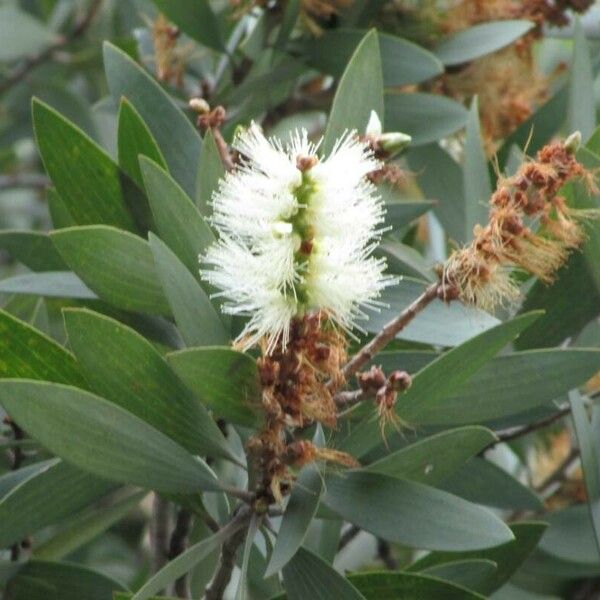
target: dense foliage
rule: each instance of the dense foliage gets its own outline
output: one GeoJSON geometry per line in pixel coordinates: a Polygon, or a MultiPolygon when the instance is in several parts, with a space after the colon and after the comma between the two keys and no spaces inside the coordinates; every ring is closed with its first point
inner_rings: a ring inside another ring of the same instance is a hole
{"type": "Polygon", "coordinates": [[[142,600],[159,597],[260,599],[513,599],[592,598],[600,592],[600,381],[600,195],[596,182],[600,159],[596,80],[600,50],[593,38],[596,8],[588,1],[233,0],[81,0],[0,0],[0,416],[0,585],[7,600],[142,600]]]}

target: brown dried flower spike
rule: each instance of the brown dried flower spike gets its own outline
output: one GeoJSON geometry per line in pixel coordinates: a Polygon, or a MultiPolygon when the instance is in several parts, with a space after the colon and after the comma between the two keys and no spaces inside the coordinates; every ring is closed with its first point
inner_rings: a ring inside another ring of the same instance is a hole
{"type": "Polygon", "coordinates": [[[484,227],[478,225],[474,229],[474,239],[471,244],[454,252],[444,266],[441,275],[444,297],[449,300],[457,296],[465,302],[489,310],[518,298],[518,288],[510,276],[510,270],[516,266],[546,282],[551,282],[558,268],[564,263],[570,252],[581,244],[585,236],[581,226],[581,221],[598,216],[596,210],[573,210],[559,193],[562,186],[572,180],[582,180],[590,191],[596,191],[593,174],[580,164],[574,156],[582,137],[576,132],[563,143],[557,142],[546,145],[538,153],[535,160],[527,160],[513,177],[499,179],[498,186],[490,201],[490,214],[488,224],[484,227]],[[534,232],[525,222],[535,222],[539,228],[534,232]]]}
{"type": "Polygon", "coordinates": [[[255,467],[263,476],[258,485],[257,495],[270,501],[281,502],[295,478],[289,467],[299,467],[316,460],[324,460],[347,466],[358,466],[356,460],[346,453],[328,449],[321,449],[306,441],[288,441],[288,433],[296,427],[302,427],[318,422],[333,428],[337,421],[336,406],[327,382],[331,380],[341,385],[343,381],[342,367],[346,360],[346,341],[343,335],[332,327],[326,318],[319,314],[312,314],[293,320],[290,332],[290,339],[284,349],[280,343],[271,353],[267,353],[267,341],[263,341],[262,356],[257,361],[262,390],[262,403],[266,418],[266,425],[259,434],[248,441],[247,448],[254,459],[255,467]]]}
{"type": "Polygon", "coordinates": [[[160,13],[153,22],[151,31],[154,48],[157,78],[159,81],[171,83],[178,87],[182,86],[186,64],[192,52],[192,46],[190,45],[179,47],[177,42],[180,36],[180,30],[172,24],[160,13]]]}

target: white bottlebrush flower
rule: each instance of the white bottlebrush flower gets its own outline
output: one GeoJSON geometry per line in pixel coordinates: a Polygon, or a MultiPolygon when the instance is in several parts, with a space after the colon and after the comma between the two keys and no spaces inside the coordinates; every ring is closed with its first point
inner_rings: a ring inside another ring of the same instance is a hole
{"type": "Polygon", "coordinates": [[[352,131],[341,138],[327,157],[317,158],[318,145],[308,142],[306,131],[296,132],[285,147],[280,141],[266,139],[257,125],[253,124],[234,140],[234,147],[243,157],[242,165],[226,175],[214,195],[212,223],[219,234],[219,240],[201,257],[203,278],[218,289],[225,299],[224,310],[232,315],[243,315],[251,317],[238,341],[247,349],[266,336],[269,352],[278,344],[287,345],[292,318],[314,311],[321,311],[342,328],[349,330],[356,325],[356,319],[366,318],[363,307],[376,308],[381,290],[393,282],[394,278],[384,274],[385,261],[371,256],[379,238],[384,217],[383,203],[374,186],[365,176],[381,166],[367,146],[352,131]]]}

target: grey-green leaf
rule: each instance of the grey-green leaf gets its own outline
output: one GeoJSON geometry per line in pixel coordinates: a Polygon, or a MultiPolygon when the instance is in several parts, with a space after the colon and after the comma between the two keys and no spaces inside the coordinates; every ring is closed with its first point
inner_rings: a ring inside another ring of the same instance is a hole
{"type": "Polygon", "coordinates": [[[377,536],[393,542],[417,548],[460,551],[493,547],[510,541],[513,537],[507,526],[490,511],[447,493],[418,483],[375,473],[353,471],[342,474],[333,474],[326,479],[324,503],[342,517],[377,536]]]}
{"type": "Polygon", "coordinates": [[[132,231],[136,229],[132,216],[127,208],[124,192],[128,178],[113,161],[110,156],[82,131],[63,117],[52,108],[35,98],[32,107],[34,127],[38,146],[45,167],[57,191],[72,217],[78,225],[105,224],[132,231]]]}
{"type": "Polygon", "coordinates": [[[486,223],[489,209],[489,201],[492,191],[486,156],[484,150],[480,127],[479,111],[477,98],[473,98],[467,121],[463,171],[465,203],[465,228],[464,239],[468,241],[472,238],[473,227],[478,224],[482,225],[486,223]]]}
{"type": "Polygon", "coordinates": [[[122,407],[170,437],[193,454],[210,454],[232,458],[232,452],[216,424],[206,410],[183,385],[151,343],[130,328],[106,316],[84,309],[66,309],[64,313],[69,343],[94,391],[122,407]]]}
{"type": "Polygon", "coordinates": [[[218,20],[208,0],[195,0],[191,3],[187,0],[152,0],[158,9],[171,21],[190,37],[203,45],[218,51],[224,51],[225,49],[222,39],[220,25],[218,20]]]}
{"type": "Polygon", "coordinates": [[[305,548],[300,548],[294,557],[283,569],[283,578],[288,600],[338,600],[365,600],[364,596],[345,578],[321,558],[305,548]]]}
{"type": "Polygon", "coordinates": [[[571,65],[569,87],[569,97],[567,109],[567,124],[569,132],[580,131],[584,141],[588,140],[596,128],[596,103],[594,89],[594,80],[589,47],[583,27],[579,19],[576,19],[572,61],[571,65]]]}
{"type": "Polygon", "coordinates": [[[427,144],[438,140],[455,132],[463,127],[467,120],[468,111],[460,104],[449,98],[439,95],[423,93],[387,93],[384,98],[385,104],[385,116],[386,130],[403,132],[411,136],[411,147],[427,144]]]}
{"type": "Polygon", "coordinates": [[[322,150],[324,154],[330,154],[337,140],[347,131],[355,130],[360,134],[364,133],[372,110],[383,120],[384,109],[383,104],[383,81],[380,51],[377,32],[373,29],[365,36],[356,49],[347,65],[339,83],[333,102],[323,142],[322,150]]]}
{"type": "Polygon", "coordinates": [[[185,266],[169,248],[156,236],[150,233],[149,240],[150,246],[153,254],[157,272],[181,335],[187,346],[204,346],[227,345],[230,341],[230,335],[207,294],[194,277],[185,266]]]}
{"type": "Polygon", "coordinates": [[[22,428],[58,456],[88,472],[104,478],[165,492],[191,493],[203,490],[219,490],[219,484],[214,475],[202,460],[193,456],[165,435],[124,409],[109,401],[74,387],[57,384],[27,380],[1,380],[0,385],[0,402],[22,428]]]}
{"type": "Polygon", "coordinates": [[[199,162],[202,140],[192,124],[171,99],[143,68],[137,64],[121,50],[109,43],[104,44],[104,61],[107,79],[112,96],[117,102],[124,96],[131,102],[150,129],[166,161],[173,176],[191,197],[195,197],[196,185],[196,167],[199,162]]]}
{"type": "Polygon", "coordinates": [[[531,21],[519,20],[504,20],[502,21],[493,21],[476,25],[455,34],[439,43],[434,49],[435,55],[447,66],[453,66],[473,60],[511,44],[528,32],[535,25],[531,21]]]}
{"type": "Polygon", "coordinates": [[[314,462],[302,470],[297,481],[294,486],[280,526],[275,545],[265,574],[265,578],[278,573],[294,556],[302,544],[312,520],[316,513],[323,487],[322,476],[314,462]]]}
{"type": "Polygon", "coordinates": [[[261,390],[256,362],[250,355],[227,348],[191,348],[166,355],[167,360],[175,372],[203,403],[218,415],[233,423],[248,427],[256,426],[260,422],[261,390]]]}
{"type": "Polygon", "coordinates": [[[118,308],[134,311],[165,315],[170,315],[171,310],[158,279],[151,250],[147,242],[137,236],[111,227],[101,226],[80,227],[66,228],[52,232],[51,237],[55,246],[65,261],[82,280],[102,299],[118,308]]]}
{"type": "Polygon", "coordinates": [[[8,546],[43,528],[56,523],[72,515],[77,511],[95,502],[119,486],[115,482],[99,478],[59,459],[45,461],[43,468],[34,472],[16,486],[0,500],[0,547],[8,546]]]}
{"type": "Polygon", "coordinates": [[[479,426],[471,426],[446,431],[435,434],[390,454],[365,467],[367,471],[434,485],[442,481],[454,473],[470,458],[481,451],[497,439],[490,430],[479,426]]]}
{"type": "MultiPolygon", "coordinates": [[[[142,157],[140,161],[145,185],[154,217],[160,237],[171,249],[195,277],[199,279],[199,257],[216,239],[212,231],[188,196],[166,171],[152,161],[142,157]]],[[[203,154],[203,161],[207,158],[203,154]]]]}

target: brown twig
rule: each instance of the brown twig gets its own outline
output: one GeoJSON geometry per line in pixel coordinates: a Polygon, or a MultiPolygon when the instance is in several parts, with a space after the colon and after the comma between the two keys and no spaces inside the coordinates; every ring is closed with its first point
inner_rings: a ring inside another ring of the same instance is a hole
{"type": "Polygon", "coordinates": [[[235,530],[232,535],[223,544],[221,551],[219,563],[217,570],[211,582],[205,589],[205,600],[222,600],[225,591],[230,581],[235,563],[235,559],[238,548],[242,543],[246,534],[251,513],[249,509],[243,508],[233,519],[228,526],[235,530]]]}
{"type": "Polygon", "coordinates": [[[338,552],[341,550],[354,540],[361,531],[361,528],[355,525],[350,526],[341,536],[338,545],[338,552]]]}
{"type": "Polygon", "coordinates": [[[572,448],[567,456],[553,472],[542,482],[535,488],[535,492],[541,496],[546,497],[553,486],[559,484],[568,476],[571,469],[579,459],[580,454],[578,448],[572,448]]]}
{"type": "Polygon", "coordinates": [[[227,486],[221,486],[222,491],[227,494],[240,500],[248,504],[252,504],[256,498],[255,494],[249,491],[227,486]]]}
{"type": "Polygon", "coordinates": [[[340,411],[350,408],[356,404],[365,400],[373,394],[369,394],[363,390],[359,389],[360,390],[343,391],[339,392],[334,396],[334,400],[337,406],[340,411]]]}
{"type": "Polygon", "coordinates": [[[35,68],[48,60],[59,50],[63,49],[75,40],[84,34],[93,21],[102,3],[102,0],[93,0],[87,10],[76,22],[72,30],[66,35],[58,37],[51,45],[40,51],[25,58],[19,66],[18,66],[0,82],[0,95],[22,80],[35,68]]]}
{"type": "MultiPolygon", "coordinates": [[[[438,296],[440,284],[436,282],[427,287],[423,293],[397,316],[391,321],[387,323],[379,333],[356,354],[348,361],[343,370],[343,374],[346,381],[348,380],[366,365],[395,338],[397,334],[401,331],[427,306],[438,296]]],[[[335,384],[331,381],[328,387],[333,388],[335,384]]]]}
{"type": "Polygon", "coordinates": [[[553,424],[569,414],[572,411],[569,405],[563,406],[555,413],[538,421],[522,426],[510,428],[505,430],[496,431],[497,440],[493,441],[481,452],[483,452],[501,443],[505,443],[524,436],[528,434],[549,426],[553,424]]]}
{"type": "Polygon", "coordinates": [[[215,127],[211,129],[211,130],[224,167],[227,171],[231,171],[235,165],[228,146],[221,133],[219,127],[215,127]]]}
{"type": "MultiPolygon", "coordinates": [[[[172,560],[184,552],[188,543],[188,539],[193,523],[193,512],[186,508],[181,508],[178,513],[175,526],[171,535],[168,559],[172,560]]],[[[176,581],[174,585],[174,592],[177,598],[188,598],[190,594],[189,585],[189,578],[186,573],[176,581]]]]}

